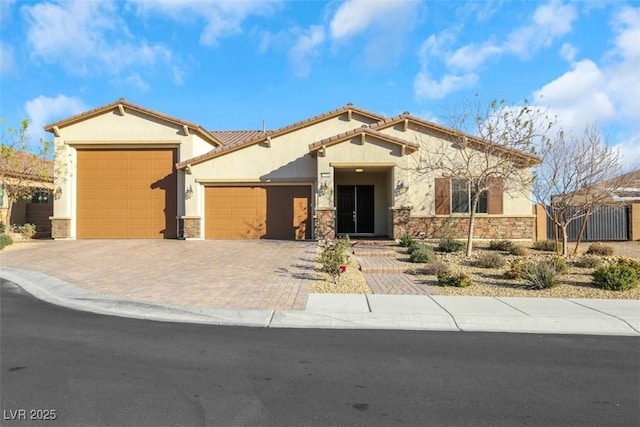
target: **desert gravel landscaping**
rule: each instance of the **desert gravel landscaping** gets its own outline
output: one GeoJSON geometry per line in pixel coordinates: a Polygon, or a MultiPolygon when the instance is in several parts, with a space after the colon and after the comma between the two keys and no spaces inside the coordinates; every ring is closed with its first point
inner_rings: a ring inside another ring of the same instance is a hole
{"type": "MultiPolygon", "coordinates": [[[[465,288],[439,286],[435,275],[424,273],[428,265],[407,263],[407,270],[418,283],[425,286],[426,293],[441,295],[502,297],[568,298],[619,299],[640,299],[640,287],[625,291],[609,291],[596,288],[592,283],[593,268],[579,268],[574,263],[583,256],[590,243],[582,243],[579,255],[566,257],[567,273],[560,276],[560,284],[550,289],[534,290],[523,289],[524,281],[505,278],[504,273],[508,268],[508,263],[517,256],[487,249],[488,243],[480,242],[475,244],[474,253],[471,259],[465,258],[464,253],[436,253],[437,259],[449,266],[451,270],[462,272],[470,276],[473,284],[465,288]],[[487,252],[502,254],[507,262],[506,267],[491,269],[477,267],[472,264],[478,257],[487,252]]],[[[321,293],[372,293],[363,275],[359,270],[355,257],[351,255],[347,271],[341,275],[337,285],[327,281],[325,275],[317,268],[317,279],[310,288],[310,292],[321,293]]],[[[640,242],[606,242],[605,244],[614,247],[614,256],[600,257],[604,263],[613,262],[621,256],[640,259],[640,242]]],[[[523,257],[537,261],[555,256],[552,252],[536,251],[523,244],[519,244],[526,247],[527,251],[523,257]]],[[[407,260],[408,256],[405,249],[394,245],[396,257],[401,260],[407,260]]],[[[438,243],[427,243],[434,248],[438,243]]]]}

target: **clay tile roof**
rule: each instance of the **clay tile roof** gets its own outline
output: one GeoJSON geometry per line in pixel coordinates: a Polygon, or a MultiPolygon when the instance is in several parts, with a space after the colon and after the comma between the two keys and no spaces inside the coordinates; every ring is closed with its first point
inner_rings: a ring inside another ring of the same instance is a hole
{"type": "Polygon", "coordinates": [[[264,132],[260,130],[235,130],[219,131],[210,131],[208,132],[224,145],[228,145],[241,143],[247,140],[255,138],[259,136],[264,135],[264,132]]]}
{"type": "Polygon", "coordinates": [[[539,163],[542,161],[538,156],[528,153],[503,147],[498,144],[492,143],[473,135],[464,133],[448,127],[411,115],[409,112],[406,111],[397,116],[381,120],[369,126],[373,129],[385,129],[407,120],[420,126],[443,133],[451,135],[459,135],[465,137],[470,141],[479,145],[492,146],[505,151],[514,152],[522,158],[534,163],[539,163]]]}
{"type": "Polygon", "coordinates": [[[49,132],[54,132],[54,127],[61,128],[113,109],[121,106],[126,109],[129,109],[140,112],[183,126],[187,127],[207,140],[217,145],[223,145],[218,140],[201,126],[192,122],[187,121],[144,107],[132,103],[122,98],[116,101],[79,114],[50,124],[44,126],[44,129],[49,132]]]}
{"type": "Polygon", "coordinates": [[[354,113],[376,120],[382,120],[384,116],[359,108],[350,103],[343,107],[326,112],[283,127],[278,129],[264,132],[260,131],[255,135],[243,140],[237,139],[214,149],[207,153],[179,163],[177,168],[183,168],[190,164],[196,164],[204,161],[244,147],[266,141],[269,137],[276,137],[327,119],[341,115],[350,110],[354,113]]]}
{"type": "Polygon", "coordinates": [[[0,156],[0,172],[7,176],[12,176],[46,182],[53,182],[54,169],[54,165],[53,161],[31,153],[20,151],[15,151],[11,150],[6,152],[3,150],[2,156],[0,156]]]}
{"type": "Polygon", "coordinates": [[[398,145],[405,146],[418,150],[420,146],[414,142],[401,139],[375,130],[365,125],[362,126],[362,127],[350,130],[334,136],[309,144],[309,151],[315,151],[325,146],[329,146],[349,139],[362,134],[366,134],[398,145]]]}

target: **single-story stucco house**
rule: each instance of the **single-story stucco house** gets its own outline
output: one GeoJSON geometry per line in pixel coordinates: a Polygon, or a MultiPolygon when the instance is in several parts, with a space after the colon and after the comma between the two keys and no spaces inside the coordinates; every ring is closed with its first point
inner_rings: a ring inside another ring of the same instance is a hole
{"type": "MultiPolygon", "coordinates": [[[[386,117],[350,104],[275,130],[230,131],[208,130],[197,124],[180,119],[120,99],[115,102],[45,126],[46,130],[54,134],[58,157],[65,173],[56,177],[56,198],[52,220],[53,238],[60,239],[102,238],[170,238],[203,239],[260,238],[285,239],[326,239],[337,235],[398,237],[406,233],[437,239],[443,226],[463,237],[469,220],[468,203],[460,202],[470,193],[453,177],[420,173],[411,166],[434,146],[457,148],[449,142],[452,130],[406,113],[393,117],[386,117]]],[[[510,192],[498,188],[487,194],[477,216],[476,237],[490,239],[534,239],[535,224],[530,191],[510,192]]],[[[538,159],[528,153],[519,153],[524,176],[538,159]]],[[[477,140],[477,149],[481,150],[485,142],[477,140]]]]}

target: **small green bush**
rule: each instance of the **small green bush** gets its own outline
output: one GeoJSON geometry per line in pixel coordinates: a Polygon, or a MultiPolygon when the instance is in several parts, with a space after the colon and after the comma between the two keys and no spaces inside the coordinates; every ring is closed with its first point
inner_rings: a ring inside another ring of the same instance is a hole
{"type": "Polygon", "coordinates": [[[438,281],[439,285],[444,286],[463,287],[467,287],[472,284],[471,280],[469,276],[463,273],[453,273],[449,271],[443,271],[438,274],[438,281]]]}
{"type": "Polygon", "coordinates": [[[546,261],[540,261],[542,262],[533,263],[526,266],[522,271],[522,278],[529,284],[525,287],[529,289],[545,289],[554,287],[559,283],[558,272],[550,262],[546,261]]]}
{"type": "Polygon", "coordinates": [[[406,234],[399,238],[399,242],[398,243],[400,247],[410,247],[413,242],[415,242],[415,241],[410,235],[406,234]]]}
{"type": "Polygon", "coordinates": [[[612,246],[597,242],[591,244],[587,250],[586,253],[591,255],[610,256],[614,254],[614,249],[612,246]]]}
{"type": "Polygon", "coordinates": [[[346,238],[340,239],[324,248],[319,258],[319,263],[320,261],[322,271],[328,274],[332,279],[334,283],[338,283],[339,276],[344,271],[344,267],[348,260],[347,250],[350,248],[350,242],[348,236],[346,238]]]}
{"type": "Polygon", "coordinates": [[[508,240],[491,240],[489,243],[489,249],[492,250],[503,251],[510,252],[515,246],[513,242],[508,240]]]}
{"type": "Polygon", "coordinates": [[[603,263],[602,259],[596,256],[591,256],[588,255],[580,257],[578,260],[576,260],[574,264],[578,267],[581,268],[595,268],[600,267],[603,263]]]}
{"type": "Polygon", "coordinates": [[[499,254],[495,253],[485,253],[480,255],[474,263],[477,266],[483,268],[500,268],[504,266],[506,262],[503,256],[499,254]]]}
{"type": "Polygon", "coordinates": [[[414,247],[410,254],[409,261],[413,263],[426,263],[430,262],[433,258],[434,254],[431,248],[422,244],[414,247]]]}
{"type": "Polygon", "coordinates": [[[439,240],[439,244],[436,249],[436,250],[440,252],[452,253],[461,251],[465,247],[464,243],[455,240],[453,239],[447,238],[439,240]]]}
{"type": "MultiPolygon", "coordinates": [[[[551,240],[546,240],[542,241],[537,241],[533,243],[533,249],[543,251],[555,252],[556,250],[556,245],[555,241],[551,240]]],[[[562,243],[558,243],[560,249],[562,243]]]]}
{"type": "Polygon", "coordinates": [[[508,251],[510,253],[509,254],[517,256],[523,256],[527,254],[528,253],[527,249],[522,246],[519,246],[514,244],[512,248],[508,251]]]}
{"type": "Polygon", "coordinates": [[[31,239],[35,236],[36,232],[36,225],[34,224],[27,223],[19,226],[14,226],[14,231],[21,234],[25,239],[31,239]]]}
{"type": "Polygon", "coordinates": [[[506,278],[513,279],[523,279],[523,271],[531,265],[531,262],[523,258],[516,258],[509,263],[509,268],[504,274],[506,278]]]}
{"type": "Polygon", "coordinates": [[[416,240],[412,240],[407,247],[407,253],[410,254],[416,249],[419,248],[426,246],[424,244],[416,240]]]}
{"type": "Polygon", "coordinates": [[[565,274],[568,272],[568,268],[565,259],[559,256],[553,256],[553,257],[547,260],[541,262],[545,262],[559,274],[565,274]]]}
{"type": "Polygon", "coordinates": [[[640,260],[638,260],[630,258],[623,257],[619,257],[617,261],[617,265],[625,265],[635,270],[639,280],[640,280],[640,260]]]}
{"type": "Polygon", "coordinates": [[[0,234],[0,250],[7,246],[11,245],[13,242],[12,238],[9,236],[4,234],[0,234]]]}
{"type": "Polygon", "coordinates": [[[638,275],[634,269],[627,265],[610,265],[608,266],[602,266],[595,270],[593,274],[593,282],[596,287],[607,290],[622,291],[628,290],[638,286],[638,275]]]}

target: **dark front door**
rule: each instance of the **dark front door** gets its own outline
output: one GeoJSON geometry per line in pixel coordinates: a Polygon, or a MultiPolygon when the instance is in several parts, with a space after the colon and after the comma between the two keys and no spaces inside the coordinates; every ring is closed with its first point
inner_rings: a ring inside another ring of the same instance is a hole
{"type": "Polygon", "coordinates": [[[374,185],[345,186],[339,185],[337,188],[337,232],[340,234],[365,234],[374,233],[374,185]]]}

